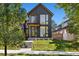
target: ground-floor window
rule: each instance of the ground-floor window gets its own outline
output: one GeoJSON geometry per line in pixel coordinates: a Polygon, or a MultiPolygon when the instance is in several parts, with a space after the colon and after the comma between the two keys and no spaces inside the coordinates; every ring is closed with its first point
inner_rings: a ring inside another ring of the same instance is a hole
{"type": "Polygon", "coordinates": [[[48,37],[48,26],[40,26],[40,37],[48,37]]]}
{"type": "Polygon", "coordinates": [[[48,27],[44,28],[46,29],[46,37],[48,37],[48,27]]]}
{"type": "Polygon", "coordinates": [[[29,27],[29,36],[32,37],[37,37],[37,27],[29,27]]]}
{"type": "Polygon", "coordinates": [[[34,35],[36,38],[37,34],[37,28],[36,27],[32,27],[32,32],[31,32],[33,37],[34,35]]]}

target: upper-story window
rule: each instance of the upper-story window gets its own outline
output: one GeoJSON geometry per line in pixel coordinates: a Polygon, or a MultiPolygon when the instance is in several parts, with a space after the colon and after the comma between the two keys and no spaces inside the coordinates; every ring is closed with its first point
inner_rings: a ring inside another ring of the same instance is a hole
{"type": "Polygon", "coordinates": [[[31,23],[36,23],[36,16],[30,16],[29,18],[31,19],[29,19],[31,23]]]}
{"type": "Polygon", "coordinates": [[[40,15],[40,24],[45,24],[45,15],[40,15]]]}
{"type": "Polygon", "coordinates": [[[41,15],[40,16],[40,24],[48,24],[48,15],[43,14],[41,15]]]}
{"type": "Polygon", "coordinates": [[[46,24],[48,24],[48,15],[46,15],[46,24]]]}

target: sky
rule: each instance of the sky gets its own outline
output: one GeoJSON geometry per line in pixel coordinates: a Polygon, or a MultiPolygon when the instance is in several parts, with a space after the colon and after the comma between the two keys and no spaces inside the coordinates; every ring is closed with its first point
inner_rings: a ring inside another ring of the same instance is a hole
{"type": "MultiPolygon", "coordinates": [[[[43,3],[43,5],[51,11],[54,15],[53,14],[52,20],[54,20],[57,25],[61,24],[64,20],[65,21],[64,17],[66,16],[65,12],[63,8],[56,8],[56,5],[58,4],[52,3],[43,3]]],[[[31,10],[36,6],[39,4],[37,3],[24,3],[23,2],[22,7],[26,9],[27,13],[31,10]]]]}

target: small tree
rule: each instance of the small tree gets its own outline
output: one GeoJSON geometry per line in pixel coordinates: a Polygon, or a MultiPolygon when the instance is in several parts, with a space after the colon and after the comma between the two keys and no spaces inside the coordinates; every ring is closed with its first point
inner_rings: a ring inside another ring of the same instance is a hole
{"type": "Polygon", "coordinates": [[[4,48],[5,54],[6,57],[7,53],[7,48],[8,44],[10,46],[16,46],[14,45],[19,46],[20,46],[20,45],[23,41],[24,40],[24,36],[21,28],[20,25],[23,24],[23,23],[26,19],[26,10],[21,7],[21,4],[15,4],[11,3],[13,4],[0,4],[0,43],[3,44],[3,45],[5,49],[4,48]]]}

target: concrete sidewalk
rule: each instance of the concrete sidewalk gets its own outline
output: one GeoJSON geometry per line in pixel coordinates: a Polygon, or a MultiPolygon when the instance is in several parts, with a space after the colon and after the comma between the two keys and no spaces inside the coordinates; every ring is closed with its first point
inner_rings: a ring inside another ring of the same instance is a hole
{"type": "MultiPolygon", "coordinates": [[[[16,50],[9,50],[7,51],[9,55],[9,53],[15,54],[13,53],[17,53],[30,54],[54,54],[67,55],[79,55],[79,52],[69,52],[57,51],[32,51],[31,48],[22,48],[24,49],[16,50]]],[[[4,53],[4,50],[0,50],[0,53],[4,53]]]]}

